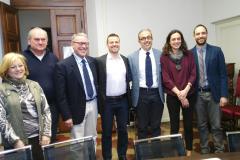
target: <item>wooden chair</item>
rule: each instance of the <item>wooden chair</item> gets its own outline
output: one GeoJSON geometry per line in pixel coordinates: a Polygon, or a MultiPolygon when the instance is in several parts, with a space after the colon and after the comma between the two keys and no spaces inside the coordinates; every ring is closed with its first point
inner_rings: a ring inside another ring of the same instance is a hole
{"type": "Polygon", "coordinates": [[[136,160],[141,160],[158,158],[173,157],[180,156],[184,156],[187,154],[186,153],[183,140],[181,134],[176,134],[172,135],[168,135],[155,137],[151,138],[136,140],[134,140],[134,144],[135,150],[136,160]]]}
{"type": "Polygon", "coordinates": [[[238,75],[237,79],[236,88],[234,96],[234,104],[229,104],[223,107],[221,107],[222,115],[222,119],[223,125],[224,127],[225,125],[227,124],[223,122],[229,122],[229,129],[232,130],[236,130],[238,127],[238,121],[240,118],[240,105],[237,105],[236,103],[236,99],[239,98],[240,98],[240,69],[238,75]]]}

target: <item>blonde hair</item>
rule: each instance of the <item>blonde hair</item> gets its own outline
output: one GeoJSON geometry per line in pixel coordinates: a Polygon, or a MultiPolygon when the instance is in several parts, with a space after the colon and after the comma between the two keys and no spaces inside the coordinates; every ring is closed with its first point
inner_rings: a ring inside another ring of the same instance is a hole
{"type": "Polygon", "coordinates": [[[26,59],[22,54],[13,52],[8,52],[10,53],[5,54],[2,60],[2,62],[0,66],[0,75],[3,79],[4,78],[8,77],[7,72],[8,74],[8,70],[11,66],[15,60],[19,60],[23,63],[25,70],[25,76],[29,75],[29,71],[26,63],[26,59]]]}

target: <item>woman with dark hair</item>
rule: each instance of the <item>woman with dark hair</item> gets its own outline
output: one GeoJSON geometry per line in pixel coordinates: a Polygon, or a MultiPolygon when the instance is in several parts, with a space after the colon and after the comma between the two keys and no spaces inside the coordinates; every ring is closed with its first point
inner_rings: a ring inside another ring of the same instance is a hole
{"type": "Polygon", "coordinates": [[[187,49],[187,45],[185,41],[182,33],[178,30],[172,30],[167,36],[165,44],[163,48],[163,53],[160,59],[162,67],[163,86],[167,95],[167,105],[169,113],[170,118],[171,134],[175,134],[179,132],[180,108],[182,109],[184,132],[185,141],[187,152],[187,156],[191,155],[192,146],[193,138],[193,128],[192,126],[193,108],[195,101],[194,89],[194,85],[196,78],[196,67],[192,53],[187,49]]]}

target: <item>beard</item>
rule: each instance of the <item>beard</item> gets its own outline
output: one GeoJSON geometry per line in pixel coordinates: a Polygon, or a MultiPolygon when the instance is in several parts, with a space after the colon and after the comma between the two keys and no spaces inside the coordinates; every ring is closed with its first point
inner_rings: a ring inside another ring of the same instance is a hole
{"type": "Polygon", "coordinates": [[[196,41],[197,45],[201,46],[205,44],[206,43],[206,39],[203,39],[203,41],[200,41],[201,39],[197,40],[196,41]]]}

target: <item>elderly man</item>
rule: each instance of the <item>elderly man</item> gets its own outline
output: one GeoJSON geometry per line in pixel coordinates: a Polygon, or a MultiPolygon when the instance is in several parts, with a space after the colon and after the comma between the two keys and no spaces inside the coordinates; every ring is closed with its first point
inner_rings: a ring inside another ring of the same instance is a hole
{"type": "Polygon", "coordinates": [[[71,138],[79,138],[87,136],[92,136],[96,138],[97,134],[96,128],[98,111],[97,108],[97,76],[96,63],[95,59],[87,55],[89,43],[88,36],[84,33],[76,33],[72,37],[71,45],[74,51],[71,56],[57,63],[55,73],[56,93],[58,105],[60,109],[62,117],[64,122],[67,127],[71,128],[71,138]]]}
{"type": "Polygon", "coordinates": [[[37,81],[43,89],[50,107],[50,109],[52,117],[52,133],[51,142],[55,142],[56,140],[57,128],[59,116],[59,112],[57,108],[56,103],[55,91],[53,75],[54,73],[54,69],[55,65],[58,61],[57,57],[47,48],[48,40],[48,36],[46,31],[41,28],[37,27],[31,29],[28,34],[28,47],[23,53],[27,60],[27,64],[29,69],[29,74],[28,78],[32,80],[37,81]]]}

